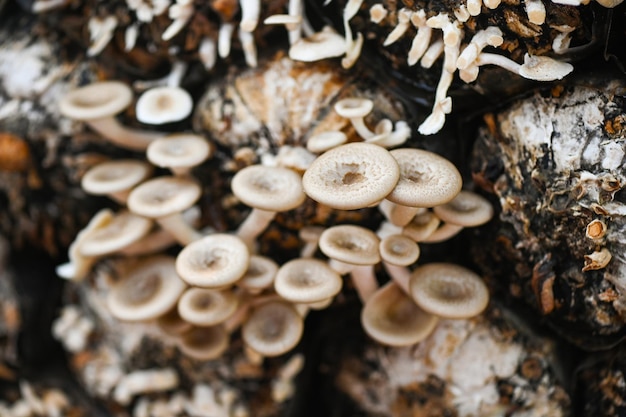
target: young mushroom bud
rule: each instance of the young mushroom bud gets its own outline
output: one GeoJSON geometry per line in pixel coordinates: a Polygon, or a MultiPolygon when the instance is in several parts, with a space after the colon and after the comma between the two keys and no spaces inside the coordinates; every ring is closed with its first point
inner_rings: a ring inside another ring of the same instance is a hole
{"type": "Polygon", "coordinates": [[[206,161],[211,155],[211,148],[207,140],[201,136],[193,134],[183,133],[178,134],[173,134],[156,140],[149,145],[147,151],[147,158],[153,164],[159,167],[170,169],[173,174],[179,176],[184,176],[189,174],[192,168],[206,161]]]}
{"type": "Polygon", "coordinates": [[[352,125],[359,135],[365,140],[369,139],[375,136],[375,133],[370,130],[365,124],[364,119],[373,109],[374,104],[372,100],[356,98],[346,98],[335,103],[334,108],[336,113],[340,116],[349,119],[352,125]]]}
{"type": "Polygon", "coordinates": [[[150,165],[142,161],[121,159],[123,160],[106,161],[92,167],[84,174],[81,180],[81,186],[87,193],[95,195],[106,195],[121,204],[125,206],[131,189],[143,181],[151,175],[153,169],[150,165]]]}
{"type": "Polygon", "coordinates": [[[62,115],[74,120],[84,121],[93,129],[116,145],[126,149],[144,151],[153,140],[163,136],[163,133],[153,133],[130,129],[123,126],[115,119],[115,115],[121,112],[131,104],[132,94],[131,88],[121,82],[105,81],[91,84],[72,91],[66,94],[59,103],[59,109],[62,115]]]}
{"type": "Polygon", "coordinates": [[[230,290],[223,291],[199,288],[189,288],[183,293],[178,302],[178,312],[181,318],[192,324],[199,326],[211,326],[221,324],[234,314],[239,305],[239,298],[230,290]]]}
{"type": "Polygon", "coordinates": [[[294,307],[287,302],[273,301],[261,305],[255,308],[250,316],[242,328],[242,336],[246,345],[258,353],[266,357],[270,357],[282,355],[295,347],[300,340],[303,332],[303,320],[294,307]]]}

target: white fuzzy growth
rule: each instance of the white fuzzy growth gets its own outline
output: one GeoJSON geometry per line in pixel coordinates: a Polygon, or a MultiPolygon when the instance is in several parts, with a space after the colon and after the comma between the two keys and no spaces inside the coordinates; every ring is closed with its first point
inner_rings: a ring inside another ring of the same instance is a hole
{"type": "Polygon", "coordinates": [[[602,161],[601,165],[603,169],[610,171],[618,170],[622,168],[625,155],[624,147],[622,143],[616,142],[607,142],[602,145],[602,149],[603,153],[601,160],[602,161]]]}

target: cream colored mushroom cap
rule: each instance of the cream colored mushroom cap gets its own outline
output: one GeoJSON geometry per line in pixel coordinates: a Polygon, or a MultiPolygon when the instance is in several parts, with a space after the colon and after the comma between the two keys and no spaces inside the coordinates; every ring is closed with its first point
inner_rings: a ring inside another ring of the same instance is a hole
{"type": "Polygon", "coordinates": [[[193,167],[202,163],[210,157],[211,148],[207,140],[201,136],[189,133],[181,133],[179,134],[174,134],[159,138],[151,142],[147,149],[147,158],[153,164],[160,167],[169,168],[178,168],[193,167]]]}
{"type": "Polygon", "coordinates": [[[129,86],[123,83],[115,81],[101,81],[71,91],[61,98],[59,102],[59,110],[62,115],[71,119],[85,121],[111,117],[121,112],[129,106],[132,100],[133,94],[129,86]]]}
{"type": "Polygon", "coordinates": [[[234,195],[245,204],[251,207],[273,212],[286,211],[294,209],[302,204],[306,197],[303,190],[301,177],[295,172],[288,168],[253,165],[242,169],[232,178],[231,188],[234,195]]]}
{"type": "Polygon", "coordinates": [[[107,295],[106,303],[112,315],[120,320],[131,321],[142,321],[154,319],[166,313],[175,306],[180,296],[186,287],[185,283],[181,280],[176,272],[174,259],[167,256],[158,256],[145,260],[130,272],[120,281],[114,284],[107,295]]]}
{"type": "Polygon", "coordinates": [[[366,302],[361,312],[361,321],[363,329],[372,338],[382,344],[399,347],[413,345],[423,340],[431,334],[438,321],[437,317],[424,311],[392,281],[381,288],[366,302]]]}
{"type": "Polygon", "coordinates": [[[163,124],[182,120],[191,114],[193,107],[193,101],[189,93],[185,90],[179,87],[167,86],[150,88],[140,96],[136,104],[136,116],[139,122],[156,125],[163,124]]]}
{"type": "Polygon", "coordinates": [[[313,153],[320,153],[325,152],[336,147],[344,144],[347,142],[347,138],[346,134],[340,131],[325,131],[327,132],[322,132],[313,136],[309,137],[306,143],[306,146],[309,151],[313,153]]]}
{"type": "Polygon", "coordinates": [[[182,319],[178,313],[178,309],[176,305],[174,307],[164,314],[158,317],[156,321],[157,326],[165,335],[177,337],[188,330],[192,328],[192,324],[182,319]]]}
{"type": "Polygon", "coordinates": [[[231,290],[222,291],[199,288],[188,288],[181,296],[178,303],[178,314],[185,320],[195,325],[202,326],[210,326],[220,324],[234,314],[239,304],[239,299],[231,290]]]}
{"type": "Polygon", "coordinates": [[[461,191],[454,199],[447,203],[433,208],[434,213],[444,222],[460,226],[469,227],[475,227],[487,223],[493,216],[493,208],[490,202],[483,197],[475,193],[468,191],[461,191]]]}
{"type": "Polygon", "coordinates": [[[377,203],[386,197],[396,185],[400,176],[400,170],[396,161],[386,149],[376,145],[364,143],[350,143],[332,149],[321,155],[314,161],[304,174],[302,181],[306,194],[314,200],[331,208],[347,210],[358,209],[370,206],[377,203]]]}
{"type": "Polygon", "coordinates": [[[129,195],[127,203],[129,209],[138,215],[150,218],[158,218],[167,216],[184,211],[192,206],[201,197],[201,188],[197,182],[189,178],[173,177],[166,176],[152,179],[145,182],[133,189],[129,195]]]}
{"type": "Polygon", "coordinates": [[[393,234],[382,239],[379,246],[381,258],[390,264],[400,266],[407,266],[416,262],[420,254],[420,250],[418,244],[412,239],[401,234],[393,234]]]}
{"type": "Polygon", "coordinates": [[[340,35],[330,26],[326,26],[321,31],[314,33],[306,38],[302,38],[293,44],[289,50],[289,56],[292,60],[304,62],[312,62],[329,58],[338,57],[346,53],[346,42],[344,37],[340,35]]]}
{"type": "Polygon", "coordinates": [[[374,104],[372,100],[360,98],[346,98],[336,102],[334,106],[336,113],[342,117],[347,118],[362,118],[369,114],[373,110],[374,104]]]}
{"type": "Polygon", "coordinates": [[[400,168],[400,177],[398,183],[386,198],[395,203],[411,207],[432,207],[446,203],[454,198],[462,188],[462,178],[457,168],[448,160],[432,152],[419,149],[407,148],[391,150],[391,155],[395,158],[400,168]]]}
{"type": "Polygon", "coordinates": [[[528,54],[525,54],[524,59],[524,64],[520,66],[519,75],[525,78],[538,81],[552,81],[563,78],[573,71],[573,66],[568,63],[556,60],[546,56],[532,56],[528,54]]]}
{"type": "Polygon", "coordinates": [[[176,269],[183,280],[192,285],[207,288],[221,288],[235,283],[244,275],[248,268],[250,255],[246,244],[237,236],[225,234],[213,234],[194,241],[183,248],[176,259],[176,269]]]}
{"type": "Polygon", "coordinates": [[[259,291],[269,287],[273,284],[277,272],[279,268],[275,261],[267,257],[256,255],[251,255],[249,265],[247,270],[243,277],[237,282],[237,285],[243,288],[255,291],[259,291]]]}
{"type": "Polygon", "coordinates": [[[146,179],[152,173],[152,168],[148,163],[141,161],[126,159],[110,161],[101,163],[89,169],[83,176],[81,180],[81,187],[88,193],[96,195],[103,195],[115,193],[131,189],[146,179]]]}
{"type": "Polygon", "coordinates": [[[223,326],[219,325],[218,326],[202,327],[194,327],[180,335],[177,345],[181,352],[185,355],[197,360],[205,361],[206,360],[213,360],[218,358],[225,352],[229,345],[229,336],[223,326]]]}
{"type": "Polygon", "coordinates": [[[278,356],[287,352],[296,346],[300,340],[303,332],[303,322],[302,318],[290,303],[278,301],[274,301],[263,304],[255,309],[242,328],[242,337],[244,341],[250,348],[264,356],[269,357],[278,356]]]}
{"type": "Polygon", "coordinates": [[[380,257],[379,246],[380,240],[375,233],[370,230],[360,226],[350,225],[340,225],[327,228],[320,237],[319,244],[320,250],[327,256],[342,262],[354,265],[372,265],[380,262],[380,257]]]}
{"type": "Polygon", "coordinates": [[[115,252],[139,240],[149,232],[153,224],[151,220],[145,218],[126,211],[124,211],[113,217],[110,222],[103,227],[88,233],[81,241],[78,250],[84,256],[100,256],[115,252]]]}
{"type": "Polygon", "coordinates": [[[341,290],[342,284],[341,276],[327,265],[327,263],[320,260],[309,258],[301,258],[292,260],[284,264],[279,268],[274,282],[274,286],[277,293],[283,298],[294,303],[315,303],[335,296],[341,290]]]}
{"type": "Polygon", "coordinates": [[[489,293],[487,287],[479,276],[470,270],[461,266],[447,263],[431,263],[416,268],[411,275],[409,287],[411,295],[416,303],[424,310],[440,317],[455,319],[464,319],[478,315],[486,308],[489,301],[489,293]]]}

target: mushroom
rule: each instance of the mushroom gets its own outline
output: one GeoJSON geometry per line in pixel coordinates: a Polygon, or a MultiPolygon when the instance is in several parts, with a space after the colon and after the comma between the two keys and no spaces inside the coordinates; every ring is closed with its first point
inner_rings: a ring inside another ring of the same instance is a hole
{"type": "Polygon", "coordinates": [[[211,326],[221,324],[234,314],[239,305],[239,299],[232,291],[228,290],[223,291],[199,288],[189,288],[183,293],[178,302],[178,312],[181,318],[188,322],[198,326],[211,326]]]}
{"type": "Polygon", "coordinates": [[[437,317],[426,312],[416,305],[411,298],[400,289],[394,281],[388,283],[375,293],[365,304],[361,312],[361,319],[362,327],[368,335],[378,342],[386,345],[398,347],[414,345],[428,337],[435,327],[438,321],[437,317]]]}
{"type": "Polygon", "coordinates": [[[344,144],[347,142],[347,138],[346,134],[340,131],[327,131],[315,135],[308,138],[306,146],[309,151],[313,153],[322,153],[336,147],[344,144]]]}
{"type": "Polygon", "coordinates": [[[148,164],[142,161],[126,159],[108,161],[95,165],[86,172],[81,179],[81,186],[87,193],[95,195],[106,195],[121,204],[125,205],[131,189],[143,181],[151,175],[152,171],[152,167],[148,164]]]}
{"type": "Polygon", "coordinates": [[[320,226],[303,226],[299,231],[299,238],[304,242],[304,246],[302,248],[300,252],[300,258],[312,258],[317,250],[318,246],[319,239],[325,228],[320,226]]]}
{"type": "Polygon", "coordinates": [[[439,317],[455,319],[465,319],[478,315],[486,308],[489,301],[489,291],[480,277],[469,269],[457,265],[446,263],[430,263],[416,268],[411,275],[409,284],[411,295],[415,302],[424,310],[439,317]]]}
{"type": "Polygon", "coordinates": [[[418,213],[411,221],[410,223],[403,227],[402,234],[408,236],[416,242],[421,242],[425,240],[437,230],[441,222],[441,220],[431,211],[427,210],[422,213],[418,213]]]}
{"type": "Polygon", "coordinates": [[[174,259],[168,256],[156,256],[145,260],[132,270],[122,279],[114,284],[107,295],[106,304],[111,314],[118,319],[128,321],[142,321],[154,319],[168,312],[176,303],[186,287],[185,283],[181,280],[176,272],[174,259]]]}
{"type": "Polygon", "coordinates": [[[178,313],[177,305],[176,305],[167,312],[156,319],[156,324],[159,329],[166,336],[177,340],[179,336],[193,327],[192,324],[182,319],[178,313]]]}
{"type": "Polygon", "coordinates": [[[256,255],[251,255],[248,268],[242,278],[237,283],[238,286],[245,289],[250,293],[255,294],[259,293],[263,290],[272,286],[275,277],[278,270],[278,266],[275,261],[267,257],[256,255]]]}
{"type": "Polygon", "coordinates": [[[320,237],[319,246],[321,251],[332,260],[330,265],[341,274],[350,272],[353,284],[360,298],[364,303],[379,287],[372,267],[380,261],[379,246],[379,238],[371,231],[363,227],[351,225],[340,225],[331,227],[325,230],[320,237]]]}
{"type": "MultiPolygon", "coordinates": [[[[573,66],[568,63],[562,62],[546,56],[531,56],[527,53],[524,57],[524,64],[519,64],[501,55],[482,52],[470,67],[466,68],[469,70],[484,65],[495,65],[528,79],[539,81],[552,81],[561,79],[573,71],[573,66]]],[[[460,75],[464,82],[471,82],[475,80],[478,74],[478,69],[466,73],[471,77],[465,76],[462,72],[460,75]]]]}
{"type": "Polygon", "coordinates": [[[393,190],[399,179],[400,171],[397,162],[386,149],[376,145],[364,143],[350,143],[332,149],[321,155],[314,161],[304,174],[302,182],[306,194],[314,200],[335,209],[350,210],[364,208],[378,203],[393,190]]]}
{"type": "Polygon", "coordinates": [[[303,332],[303,320],[294,307],[287,302],[277,301],[270,301],[259,306],[254,309],[242,328],[242,337],[247,346],[256,352],[266,357],[278,356],[287,352],[296,346],[300,340],[303,332]]]}
{"type": "Polygon", "coordinates": [[[341,277],[323,261],[309,258],[298,258],[290,261],[282,265],[277,272],[274,282],[274,287],[277,293],[286,300],[295,303],[309,304],[331,299],[341,290],[342,284],[341,277]]]}
{"type": "Polygon", "coordinates": [[[147,149],[147,157],[150,162],[158,167],[169,168],[174,175],[181,176],[188,175],[192,168],[206,161],[211,155],[211,148],[207,140],[201,136],[194,134],[184,133],[170,135],[156,140],[149,145],[147,149]]]}
{"type": "Polygon", "coordinates": [[[306,198],[302,187],[302,181],[299,175],[288,168],[253,165],[240,170],[232,179],[231,188],[234,195],[245,204],[253,208],[248,217],[242,222],[236,233],[250,248],[256,238],[270,224],[277,212],[291,210],[301,205],[306,198]]]}
{"type": "Polygon", "coordinates": [[[241,14],[240,26],[240,30],[248,32],[252,32],[256,28],[260,14],[261,8],[261,0],[240,0],[241,14]]]}
{"type": "Polygon", "coordinates": [[[128,86],[120,82],[112,81],[106,81],[91,84],[72,91],[63,96],[59,103],[59,110],[63,116],[76,120],[83,121],[104,137],[116,145],[126,149],[144,151],[152,141],[162,136],[162,133],[153,133],[130,129],[123,126],[113,117],[128,107],[132,100],[132,91],[128,86]]]}
{"type": "Polygon", "coordinates": [[[374,104],[372,100],[360,98],[346,98],[336,102],[334,106],[335,112],[340,116],[349,119],[353,127],[362,138],[366,140],[375,136],[375,133],[371,131],[365,124],[364,119],[373,109],[374,104]]]}
{"type": "Polygon", "coordinates": [[[223,326],[207,326],[205,327],[195,326],[181,335],[177,341],[177,345],[180,351],[185,355],[193,359],[200,361],[213,360],[218,358],[227,350],[229,343],[229,337],[228,333],[223,326]]]}
{"type": "Polygon", "coordinates": [[[400,266],[407,266],[416,262],[420,254],[420,249],[416,242],[407,236],[400,234],[395,234],[383,238],[380,242],[379,249],[382,260],[387,263],[400,266]]]}
{"type": "Polygon", "coordinates": [[[289,47],[289,56],[292,60],[306,62],[311,62],[329,58],[338,57],[342,55],[346,52],[346,46],[344,38],[340,35],[330,26],[325,26],[322,30],[311,35],[305,38],[301,38],[289,47]]]}
{"type": "Polygon", "coordinates": [[[127,211],[124,211],[114,216],[107,224],[100,227],[88,234],[82,239],[78,249],[83,256],[92,257],[97,257],[116,252],[124,248],[137,241],[148,234],[153,224],[151,220],[136,215],[127,211]]]}
{"type": "Polygon", "coordinates": [[[475,227],[487,223],[493,216],[493,208],[489,201],[477,194],[470,191],[463,190],[448,203],[437,206],[433,208],[435,215],[446,223],[422,241],[427,242],[438,242],[449,238],[453,236],[465,227],[475,227]]]}
{"type": "Polygon", "coordinates": [[[192,206],[199,198],[201,194],[201,188],[196,182],[189,178],[177,177],[160,177],[148,181],[136,187],[129,195],[127,203],[130,210],[138,215],[155,219],[159,225],[172,234],[179,243],[185,245],[201,237],[200,233],[191,227],[182,217],[181,213],[192,206]]]}
{"type": "Polygon", "coordinates": [[[243,277],[248,268],[250,255],[247,247],[243,241],[236,236],[224,234],[213,234],[197,240],[187,245],[178,255],[176,262],[176,268],[182,279],[191,285],[207,288],[223,288],[233,284],[243,277]]]}
{"type": "Polygon", "coordinates": [[[173,86],[163,86],[152,88],[144,92],[137,101],[136,106],[136,117],[140,122],[155,125],[159,125],[182,120],[189,116],[193,108],[193,101],[189,93],[185,90],[179,87],[173,86]]]}
{"type": "Polygon", "coordinates": [[[404,148],[390,151],[400,168],[400,177],[398,182],[386,199],[394,203],[389,212],[389,219],[392,224],[399,226],[406,226],[421,208],[432,207],[446,203],[453,199],[459,192],[462,186],[462,178],[457,168],[446,159],[432,152],[418,149],[404,148]]]}

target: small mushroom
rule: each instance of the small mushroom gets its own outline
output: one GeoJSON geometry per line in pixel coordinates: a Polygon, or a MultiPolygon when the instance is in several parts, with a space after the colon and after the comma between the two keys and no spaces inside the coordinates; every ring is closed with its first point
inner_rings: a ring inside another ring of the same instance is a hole
{"type": "Polygon", "coordinates": [[[123,205],[125,205],[129,194],[132,188],[142,182],[152,174],[152,167],[148,164],[142,161],[126,159],[107,161],[94,166],[85,173],[81,179],[81,186],[87,193],[95,195],[106,195],[123,205]]]}
{"type": "Polygon", "coordinates": [[[137,241],[148,234],[153,224],[151,220],[141,217],[126,211],[116,215],[106,224],[85,236],[78,248],[81,254],[88,257],[97,257],[113,253],[122,249],[137,241]]]}
{"type": "Polygon", "coordinates": [[[188,175],[192,168],[206,161],[211,155],[211,148],[207,140],[201,136],[187,133],[173,134],[156,140],[149,145],[147,149],[147,157],[150,162],[158,167],[169,168],[174,175],[181,176],[188,175]]]}
{"type": "Polygon", "coordinates": [[[480,277],[468,269],[457,265],[446,263],[430,263],[419,267],[414,270],[410,278],[410,290],[412,298],[424,310],[439,317],[455,319],[465,319],[478,315],[486,308],[489,301],[489,291],[480,277]]]}
{"type": "Polygon", "coordinates": [[[248,268],[250,255],[247,247],[243,241],[236,236],[224,234],[213,234],[197,240],[187,245],[178,255],[176,262],[176,269],[182,278],[191,285],[207,288],[222,288],[233,284],[243,277],[248,268]]]}
{"type": "Polygon", "coordinates": [[[137,101],[136,106],[136,116],[139,121],[146,124],[159,125],[182,120],[189,116],[193,108],[193,101],[189,93],[185,90],[179,87],[173,86],[163,86],[152,88],[144,92],[137,101]]]}
{"type": "Polygon", "coordinates": [[[386,237],[381,240],[379,245],[380,255],[383,261],[393,265],[404,266],[410,265],[416,262],[420,254],[420,249],[416,242],[410,238],[401,234],[395,234],[386,237]]]}
{"type": "Polygon", "coordinates": [[[220,357],[227,349],[229,345],[229,337],[228,333],[223,326],[207,326],[205,327],[195,326],[181,335],[177,341],[177,345],[180,351],[185,355],[193,359],[200,361],[214,360],[220,357]]]}
{"type": "Polygon", "coordinates": [[[316,259],[306,258],[298,258],[290,261],[282,265],[277,272],[274,282],[274,287],[277,293],[283,298],[290,302],[307,304],[314,303],[331,299],[341,290],[342,284],[341,277],[324,262],[316,259]]]}
{"type": "Polygon", "coordinates": [[[174,259],[167,256],[157,256],[145,260],[132,270],[122,279],[114,284],[107,295],[106,303],[109,310],[113,316],[121,320],[130,321],[142,321],[154,319],[168,312],[176,303],[186,287],[185,283],[181,280],[176,272],[174,259]]]}
{"type": "Polygon", "coordinates": [[[341,145],[345,144],[347,142],[347,138],[346,134],[340,131],[327,131],[315,135],[308,138],[306,146],[309,151],[313,153],[322,153],[341,145]]]}
{"type": "Polygon", "coordinates": [[[178,312],[181,317],[188,322],[198,326],[211,326],[221,324],[234,314],[239,304],[239,299],[232,291],[228,290],[223,291],[199,288],[189,288],[183,293],[178,302],[178,312]]]}
{"type": "Polygon", "coordinates": [[[287,302],[275,301],[271,301],[256,307],[242,328],[242,337],[246,345],[258,353],[266,357],[278,356],[287,352],[296,346],[300,340],[303,332],[303,320],[294,307],[287,302]]]}
{"type": "Polygon", "coordinates": [[[341,56],[346,52],[346,46],[344,37],[340,35],[330,26],[325,26],[322,30],[304,38],[300,39],[290,46],[289,52],[289,56],[292,60],[306,62],[311,62],[341,56]]]}
{"type": "Polygon", "coordinates": [[[185,245],[201,237],[199,232],[192,228],[183,218],[181,213],[191,207],[199,198],[201,194],[201,189],[197,182],[187,177],[159,177],[145,182],[134,189],[129,195],[127,203],[130,210],[138,215],[155,219],[160,226],[173,235],[180,244],[185,245]]]}
{"type": "Polygon", "coordinates": [[[152,141],[164,135],[163,134],[147,132],[126,128],[117,121],[114,116],[126,109],[132,101],[132,91],[128,86],[120,82],[112,81],[104,81],[91,84],[72,91],[63,96],[59,103],[59,110],[62,115],[71,119],[85,122],[93,129],[116,145],[126,149],[135,150],[145,150],[152,141]]]}
{"type": "Polygon", "coordinates": [[[256,255],[251,255],[249,265],[244,275],[237,283],[238,286],[245,289],[250,293],[255,294],[259,293],[263,290],[272,286],[275,277],[278,270],[278,266],[275,261],[267,257],[256,255]]]}
{"type": "Polygon", "coordinates": [[[306,194],[314,200],[335,209],[350,210],[368,207],[378,203],[393,190],[399,179],[400,171],[397,162],[386,149],[376,145],[364,143],[350,143],[332,149],[321,155],[314,161],[304,174],[302,182],[306,194]]]}
{"type": "Polygon", "coordinates": [[[463,190],[449,202],[432,208],[437,217],[446,223],[422,241],[427,242],[439,242],[447,239],[453,236],[465,227],[474,227],[482,225],[488,222],[493,216],[493,208],[490,202],[481,196],[470,191],[463,190]]]}
{"type": "Polygon", "coordinates": [[[362,138],[366,140],[375,136],[375,133],[370,130],[365,124],[364,119],[373,109],[374,104],[372,100],[359,98],[346,98],[335,103],[334,108],[336,113],[340,116],[349,119],[353,127],[362,138]]]}

